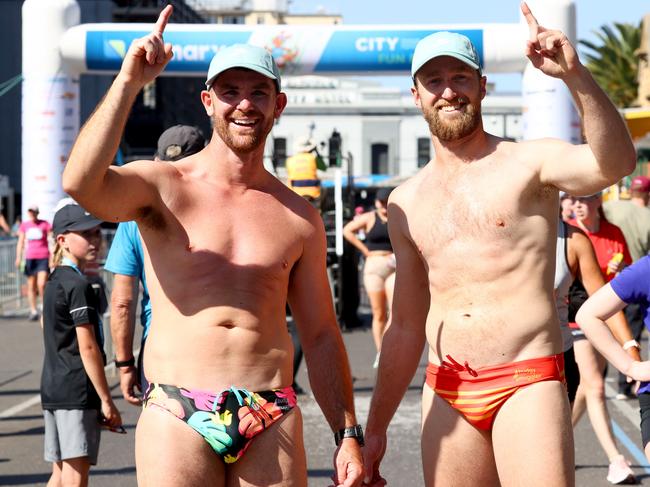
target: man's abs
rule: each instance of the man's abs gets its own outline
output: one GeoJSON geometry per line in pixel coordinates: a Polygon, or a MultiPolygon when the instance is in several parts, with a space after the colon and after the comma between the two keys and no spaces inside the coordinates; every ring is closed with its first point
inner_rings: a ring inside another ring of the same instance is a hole
{"type": "Polygon", "coordinates": [[[426,326],[428,342],[430,346],[429,361],[439,365],[448,354],[463,364],[467,360],[472,367],[495,365],[555,354],[561,352],[561,340],[559,326],[552,301],[542,290],[529,294],[520,290],[513,292],[506,289],[499,295],[491,295],[484,297],[468,288],[465,299],[448,298],[433,293],[426,326]]]}
{"type": "Polygon", "coordinates": [[[287,330],[283,306],[279,312],[273,314],[263,313],[261,319],[248,312],[231,308],[209,309],[192,316],[183,316],[171,310],[154,310],[152,324],[145,349],[144,366],[148,381],[172,384],[181,384],[186,387],[204,390],[220,390],[234,385],[251,390],[263,390],[286,387],[292,385],[292,343],[287,330]]]}

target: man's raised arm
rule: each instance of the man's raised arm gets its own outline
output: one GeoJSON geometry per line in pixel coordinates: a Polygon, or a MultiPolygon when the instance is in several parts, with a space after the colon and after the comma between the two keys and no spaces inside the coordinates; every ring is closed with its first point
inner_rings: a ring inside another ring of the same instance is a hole
{"type": "Polygon", "coordinates": [[[526,48],[526,54],[533,66],[549,76],[561,79],[568,87],[581,116],[587,145],[574,146],[563,142],[544,140],[533,142],[541,147],[530,152],[544,155],[541,173],[542,182],[554,185],[563,190],[576,195],[591,194],[616,182],[633,171],[636,164],[636,152],[625,123],[615,107],[593,78],[585,66],[581,64],[576,51],[564,33],[540,26],[527,4],[522,2],[521,9],[529,28],[529,37],[526,48]]]}
{"type": "Polygon", "coordinates": [[[153,171],[137,164],[118,169],[110,167],[120,141],[129,112],[137,95],[144,85],[156,78],[172,58],[171,44],[164,45],[162,35],[172,12],[172,6],[167,6],[161,13],[151,34],[133,41],[125,56],[121,69],[108,92],[81,130],[74,145],[63,175],[63,189],[94,215],[105,220],[117,221],[134,219],[136,209],[149,205],[153,197],[153,190],[145,175],[153,171]]]}

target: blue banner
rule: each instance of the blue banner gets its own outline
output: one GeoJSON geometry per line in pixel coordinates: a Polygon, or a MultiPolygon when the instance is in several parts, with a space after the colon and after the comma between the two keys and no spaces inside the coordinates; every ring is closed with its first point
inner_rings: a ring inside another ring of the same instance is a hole
{"type": "MultiPolygon", "coordinates": [[[[415,46],[420,39],[439,30],[369,30],[367,31],[339,31],[333,33],[320,59],[316,65],[314,72],[347,72],[364,70],[373,71],[409,71],[415,46]]],[[[466,36],[474,43],[483,66],[484,62],[483,30],[460,30],[448,29],[466,36]]]]}
{"type": "MultiPolygon", "coordinates": [[[[210,61],[215,53],[221,48],[228,45],[247,42],[251,35],[251,31],[211,32],[178,32],[171,31],[165,32],[164,39],[166,43],[172,43],[174,57],[164,70],[171,72],[207,72],[210,61]]],[[[89,70],[100,71],[118,71],[121,65],[125,54],[133,40],[148,35],[149,31],[88,31],[86,37],[86,65],[89,70]]]]}
{"type": "MultiPolygon", "coordinates": [[[[271,50],[283,71],[298,74],[372,71],[379,72],[409,72],[414,48],[420,39],[441,29],[391,29],[316,31],[307,38],[298,36],[294,39],[282,30],[287,26],[273,26],[273,28],[259,28],[255,30],[171,31],[165,32],[165,41],[173,45],[174,57],[166,68],[166,72],[205,73],[212,57],[222,47],[238,43],[251,43],[264,46],[271,50]],[[310,68],[296,68],[294,73],[289,67],[294,57],[310,68]],[[298,45],[286,47],[293,39],[298,45]],[[287,50],[292,56],[285,55],[287,50]]],[[[119,30],[87,31],[86,36],[86,68],[93,71],[118,71],[125,54],[134,39],[147,35],[149,31],[139,30],[124,31],[119,30]]],[[[453,29],[453,31],[466,35],[475,45],[482,63],[484,64],[483,29],[453,29]]]]}

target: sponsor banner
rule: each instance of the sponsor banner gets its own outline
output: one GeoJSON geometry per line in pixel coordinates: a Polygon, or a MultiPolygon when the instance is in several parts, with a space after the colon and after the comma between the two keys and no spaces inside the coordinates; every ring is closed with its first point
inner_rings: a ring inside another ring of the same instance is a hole
{"type": "MultiPolygon", "coordinates": [[[[174,57],[166,68],[166,73],[205,74],[212,57],[220,48],[237,43],[249,43],[265,47],[272,53],[283,74],[330,74],[368,71],[373,72],[409,72],[414,47],[420,39],[432,33],[444,29],[372,29],[338,30],[322,28],[317,29],[300,26],[268,26],[253,30],[173,31],[165,32],[165,41],[173,45],[174,57]]],[[[132,41],[149,33],[143,30],[117,31],[87,31],[86,36],[86,67],[92,71],[117,71],[132,41]]],[[[484,63],[484,29],[448,29],[468,36],[476,47],[483,65],[484,63]]]]}
{"type": "MultiPolygon", "coordinates": [[[[315,73],[324,72],[381,71],[409,72],[414,49],[418,41],[429,34],[446,29],[416,30],[384,30],[350,31],[338,31],[333,33],[326,47],[315,68],[315,73]]],[[[473,42],[479,54],[482,66],[484,64],[483,30],[477,29],[448,29],[466,36],[473,42]]]]}
{"type": "MultiPolygon", "coordinates": [[[[170,31],[165,33],[164,39],[166,43],[171,43],[174,54],[174,58],[170,62],[165,69],[168,72],[189,72],[206,73],[211,59],[220,48],[229,45],[239,43],[245,43],[249,40],[251,32],[242,31],[224,32],[180,32],[170,31]]],[[[115,72],[119,70],[123,59],[132,41],[149,34],[149,31],[88,31],[86,35],[86,65],[89,70],[96,71],[108,71],[115,72]]]]}
{"type": "Polygon", "coordinates": [[[53,208],[64,194],[61,187],[61,176],[79,128],[79,78],[61,75],[47,76],[26,74],[23,82],[22,113],[22,189],[23,209],[33,204],[40,206],[42,219],[51,220],[53,208]]]}

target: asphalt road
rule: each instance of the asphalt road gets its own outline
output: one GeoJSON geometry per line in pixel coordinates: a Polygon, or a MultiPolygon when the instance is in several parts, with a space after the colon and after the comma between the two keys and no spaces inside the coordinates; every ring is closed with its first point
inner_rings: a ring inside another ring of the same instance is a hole
{"type": "MultiPolygon", "coordinates": [[[[37,323],[27,321],[23,318],[0,318],[0,485],[23,486],[44,485],[49,477],[50,465],[43,460],[43,422],[38,393],[43,350],[41,332],[37,323]]],[[[425,361],[422,360],[418,371],[389,429],[389,449],[381,466],[391,486],[422,486],[419,444],[420,405],[420,388],[424,377],[425,361]]],[[[123,402],[114,376],[110,382],[113,386],[113,393],[123,417],[128,435],[103,433],[98,466],[91,469],[90,486],[135,486],[134,429],[140,409],[123,402]]],[[[327,486],[332,472],[333,439],[326,422],[313,398],[309,394],[298,397],[303,413],[310,486],[327,486]]],[[[375,377],[372,367],[374,356],[371,336],[367,328],[343,333],[354,377],[355,397],[358,418],[365,424],[375,377]]],[[[620,448],[632,463],[642,485],[650,485],[650,469],[641,453],[637,402],[609,400],[609,407],[620,448]]],[[[610,485],[606,480],[608,462],[586,418],[576,427],[576,485],[593,487],[610,485]]],[[[298,383],[308,390],[308,381],[304,365],[298,376],[298,383]]],[[[610,381],[608,385],[608,397],[614,393],[610,381]]],[[[471,469],[471,458],[467,466],[471,469]]]]}

